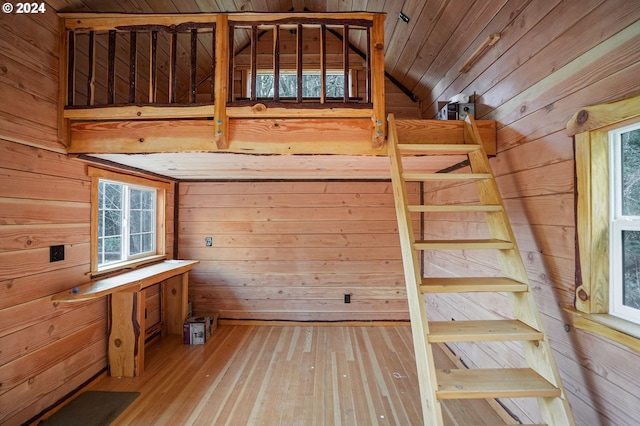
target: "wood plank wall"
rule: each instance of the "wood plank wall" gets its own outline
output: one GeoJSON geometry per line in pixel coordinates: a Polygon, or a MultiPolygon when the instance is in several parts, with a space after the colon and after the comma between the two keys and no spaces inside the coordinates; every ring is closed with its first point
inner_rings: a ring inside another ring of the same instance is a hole
{"type": "MultiPolygon", "coordinates": [[[[179,257],[201,260],[190,275],[190,297],[196,311],[219,310],[222,318],[322,321],[339,320],[402,320],[408,317],[392,189],[389,182],[297,182],[198,182],[180,184],[179,207],[179,257]],[[213,247],[205,247],[205,239],[210,235],[213,240],[213,247]],[[344,304],[344,294],[351,294],[351,304],[344,304]]],[[[415,200],[419,195],[418,185],[410,186],[411,197],[415,200]]]]}
{"type": "MultiPolygon", "coordinates": [[[[52,304],[50,296],[88,281],[90,242],[90,179],[82,162],[69,159],[59,152],[65,148],[58,140],[57,123],[58,101],[58,21],[55,13],[50,8],[44,15],[5,15],[0,22],[0,91],[3,95],[0,110],[0,424],[21,424],[54,404],[105,368],[107,364],[107,299],[73,304],[52,304]],[[65,245],[65,260],[49,263],[49,247],[53,245],[65,245]]],[[[173,192],[167,196],[170,201],[167,243],[169,256],[173,254],[173,192]]]]}
{"type": "MultiPolygon", "coordinates": [[[[561,307],[573,304],[575,279],[574,161],[573,140],[566,135],[565,123],[580,107],[640,94],[638,75],[640,71],[640,2],[590,0],[582,2],[508,0],[477,39],[478,44],[490,33],[502,33],[502,38],[464,75],[457,71],[475,47],[450,55],[459,59],[435,86],[430,98],[422,103],[424,117],[435,116],[436,102],[461,92],[479,94],[477,118],[498,121],[498,156],[491,160],[532,284],[578,424],[635,425],[640,417],[640,387],[637,376],[640,354],[598,336],[578,330],[565,331],[565,324],[570,323],[561,307]]],[[[508,313],[506,297],[474,294],[470,296],[429,297],[428,308],[435,319],[491,318],[508,313]]],[[[463,254],[454,252],[428,256],[425,271],[430,275],[469,275],[472,269],[489,274],[497,273],[493,257],[467,251],[463,254]]],[[[440,218],[426,216],[427,237],[456,238],[468,232],[485,232],[476,219],[440,218]]],[[[485,345],[480,350],[457,344],[453,350],[472,366],[496,365],[496,358],[509,365],[520,363],[519,348],[510,347],[508,356],[496,356],[496,346],[485,345]]],[[[476,192],[472,187],[438,188],[425,188],[425,200],[463,200],[476,192]]],[[[510,401],[506,405],[523,420],[537,420],[537,410],[523,401],[510,401]]]]}

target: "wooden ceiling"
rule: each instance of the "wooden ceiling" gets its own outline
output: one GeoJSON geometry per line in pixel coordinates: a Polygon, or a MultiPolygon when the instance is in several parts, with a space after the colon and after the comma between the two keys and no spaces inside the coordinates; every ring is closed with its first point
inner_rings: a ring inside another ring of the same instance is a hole
{"type": "MultiPolygon", "coordinates": [[[[435,100],[431,98],[431,91],[455,65],[471,55],[487,37],[482,31],[508,0],[286,0],[47,0],[48,4],[59,12],[132,13],[187,13],[210,12],[283,12],[292,11],[333,12],[364,11],[386,13],[385,30],[385,68],[387,73],[416,98],[423,102],[422,111],[435,112],[435,100]],[[399,17],[401,13],[409,19],[407,23],[399,17]]],[[[150,161],[157,155],[153,154],[143,159],[138,156],[108,156],[110,160],[148,169],[161,174],[186,179],[219,178],[219,173],[207,173],[201,170],[190,174],[188,165],[193,164],[193,154],[181,159],[179,155],[173,155],[173,172],[168,165],[164,170],[158,161],[154,167],[150,161]]],[[[266,168],[284,170],[288,167],[295,169],[306,163],[304,158],[292,159],[283,157],[281,165],[276,167],[273,158],[266,168]]],[[[381,160],[362,159],[362,168],[367,168],[365,161],[371,161],[369,177],[381,177],[381,160]]],[[[246,178],[246,171],[253,168],[260,169],[255,159],[249,157],[244,165],[239,164],[238,178],[246,178]]],[[[212,169],[218,165],[228,164],[227,159],[208,155],[212,169]]],[[[260,176],[264,178],[277,178],[273,173],[260,176]]],[[[319,164],[317,170],[328,170],[324,165],[319,164]]],[[[236,156],[232,163],[239,163],[236,156]]],[[[227,178],[235,178],[232,172],[227,178]]],[[[328,173],[316,173],[325,177],[328,173]]],[[[336,177],[345,175],[336,172],[336,177]]]]}

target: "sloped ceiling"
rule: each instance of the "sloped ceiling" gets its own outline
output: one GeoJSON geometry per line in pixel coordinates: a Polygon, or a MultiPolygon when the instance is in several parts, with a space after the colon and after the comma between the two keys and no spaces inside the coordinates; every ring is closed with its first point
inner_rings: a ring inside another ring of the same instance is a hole
{"type": "MultiPolygon", "coordinates": [[[[47,0],[48,4],[59,12],[134,13],[267,12],[307,11],[318,12],[337,12],[362,11],[386,13],[385,28],[385,71],[401,86],[421,102],[425,118],[432,118],[437,100],[432,98],[431,91],[454,66],[470,56],[486,37],[482,31],[508,0],[282,0],[47,0]],[[408,18],[408,22],[399,18],[400,12],[408,18]]],[[[194,164],[194,158],[174,155],[172,169],[153,154],[145,157],[128,155],[105,155],[100,157],[112,161],[180,179],[235,178],[246,178],[250,170],[263,170],[259,178],[276,178],[286,170],[305,170],[309,178],[345,178],[344,173],[330,173],[334,168],[326,165],[336,164],[330,159],[324,159],[325,163],[314,168],[304,167],[306,158],[283,157],[276,163],[273,159],[265,160],[269,173],[253,158],[247,158],[245,165],[233,154],[226,155],[234,160],[215,154],[208,155],[209,174],[204,166],[195,173],[190,173],[186,164],[194,164]],[[218,168],[231,162],[243,172],[234,173],[229,167],[218,168]]],[[[363,170],[371,169],[371,173],[363,173],[367,177],[386,177],[385,165],[378,159],[361,159],[359,164],[363,170]],[[373,162],[369,167],[366,161],[373,162]]],[[[204,164],[201,157],[197,164],[204,164]]]]}

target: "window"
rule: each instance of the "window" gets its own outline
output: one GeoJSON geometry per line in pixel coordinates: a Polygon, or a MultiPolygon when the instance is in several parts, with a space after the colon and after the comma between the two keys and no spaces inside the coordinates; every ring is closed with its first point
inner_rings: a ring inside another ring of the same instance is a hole
{"type": "Polygon", "coordinates": [[[139,187],[100,179],[98,195],[98,265],[101,266],[111,263],[129,260],[155,253],[155,232],[156,192],[154,188],[139,187]]]}
{"type": "Polygon", "coordinates": [[[99,169],[90,168],[89,173],[92,177],[92,254],[91,258],[92,272],[102,272],[164,257],[164,215],[166,192],[169,184],[139,177],[115,173],[99,169]]]}
{"type": "Polygon", "coordinates": [[[640,123],[609,131],[610,187],[611,222],[610,227],[610,280],[609,313],[627,320],[640,323],[640,123]]]}
{"type": "Polygon", "coordinates": [[[567,124],[568,136],[574,136],[576,176],[576,213],[577,259],[575,308],[566,308],[572,315],[574,326],[606,337],[640,352],[640,96],[615,102],[587,107],[577,112],[567,124]]]}
{"type": "MultiPolygon", "coordinates": [[[[302,94],[303,98],[320,98],[321,82],[321,76],[320,71],[305,71],[302,76],[302,94]]],[[[342,70],[336,71],[328,71],[326,73],[326,97],[340,99],[344,98],[344,73],[342,70]]],[[[271,70],[257,71],[256,82],[256,98],[274,98],[274,74],[271,70]]],[[[294,70],[290,71],[281,70],[279,77],[279,96],[282,98],[293,98],[297,97],[297,74],[294,70]]],[[[251,92],[251,78],[249,73],[246,83],[246,91],[250,96],[251,92]]]]}

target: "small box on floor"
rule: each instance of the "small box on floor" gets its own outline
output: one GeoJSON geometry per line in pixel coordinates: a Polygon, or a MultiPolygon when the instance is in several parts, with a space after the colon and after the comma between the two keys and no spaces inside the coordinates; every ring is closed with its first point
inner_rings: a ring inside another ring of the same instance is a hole
{"type": "Polygon", "coordinates": [[[187,319],[183,326],[183,344],[204,344],[211,335],[211,324],[212,322],[210,317],[198,316],[200,317],[191,317],[187,319]]]}

